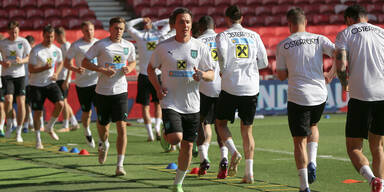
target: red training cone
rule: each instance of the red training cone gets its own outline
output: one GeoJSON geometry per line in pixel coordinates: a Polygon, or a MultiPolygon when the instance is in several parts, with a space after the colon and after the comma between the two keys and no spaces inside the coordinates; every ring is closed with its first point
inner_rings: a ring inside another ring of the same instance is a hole
{"type": "Polygon", "coordinates": [[[198,174],[199,170],[199,168],[193,168],[190,173],[191,174],[198,174]]]}
{"type": "Polygon", "coordinates": [[[89,152],[87,150],[83,149],[79,152],[79,155],[89,155],[89,152]]]}

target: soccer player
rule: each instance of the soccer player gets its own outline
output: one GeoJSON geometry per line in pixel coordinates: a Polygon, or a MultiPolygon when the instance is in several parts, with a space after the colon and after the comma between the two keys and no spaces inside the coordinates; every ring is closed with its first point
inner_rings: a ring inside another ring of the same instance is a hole
{"type": "MultiPolygon", "coordinates": [[[[84,21],[81,25],[81,29],[83,37],[74,42],[69,49],[67,53],[66,57],[64,61],[64,66],[68,69],[76,73],[76,77],[75,81],[77,94],[78,98],[81,108],[82,112],[81,120],[84,128],[84,132],[88,145],[93,148],[95,147],[95,143],[90,129],[91,118],[92,110],[91,111],[92,103],[95,107],[95,91],[96,85],[98,78],[97,72],[86,69],[80,65],[85,57],[85,54],[93,44],[99,40],[94,37],[94,24],[89,21],[84,21]],[[74,57],[76,63],[75,67],[71,61],[74,57]]],[[[91,60],[92,64],[97,64],[97,58],[91,60]]]]}
{"type": "Polygon", "coordinates": [[[34,125],[36,136],[36,149],[42,149],[43,145],[40,136],[40,131],[41,123],[40,118],[42,114],[43,107],[46,97],[54,104],[54,109],[51,115],[51,119],[45,129],[54,140],[59,140],[59,138],[54,131],[54,126],[64,106],[63,96],[58,86],[55,81],[63,66],[61,50],[53,44],[54,42],[54,28],[50,25],[46,25],[43,29],[43,42],[35,46],[31,51],[28,69],[31,74],[29,80],[31,105],[33,112],[34,125]],[[56,65],[56,71],[54,70],[56,65]]]}
{"type": "MultiPolygon", "coordinates": [[[[200,157],[200,164],[199,175],[204,175],[210,166],[210,162],[208,156],[208,151],[209,145],[211,141],[212,132],[210,124],[215,124],[215,112],[216,106],[221,89],[221,85],[220,68],[218,62],[217,48],[216,45],[215,38],[217,34],[214,30],[214,21],[212,17],[208,16],[203,16],[198,20],[199,32],[201,35],[198,39],[200,40],[210,48],[210,53],[213,61],[213,65],[215,74],[215,78],[212,82],[208,82],[202,81],[199,88],[200,94],[200,122],[203,130],[199,129],[197,141],[199,155],[200,157]]],[[[217,140],[220,147],[221,153],[221,161],[219,165],[219,171],[218,178],[225,178],[227,174],[227,162],[228,150],[217,134],[217,140]]],[[[215,131],[217,128],[215,125],[215,131]]]]}
{"type": "Polygon", "coordinates": [[[228,148],[232,156],[228,171],[228,175],[235,176],[237,172],[237,167],[242,157],[236,148],[229,129],[226,122],[231,121],[232,123],[237,109],[241,122],[241,132],[245,157],[245,174],[243,178],[243,182],[248,183],[253,183],[253,169],[254,139],[252,133],[252,126],[254,118],[256,112],[257,98],[259,91],[259,70],[268,66],[267,56],[265,48],[258,34],[250,30],[243,28],[241,24],[243,18],[239,6],[229,6],[225,12],[225,19],[227,24],[230,28],[218,34],[216,40],[222,81],[221,86],[221,90],[216,110],[216,123],[218,127],[219,134],[222,140],[228,148]]]}
{"type": "MultiPolygon", "coordinates": [[[[147,18],[139,18],[131,20],[127,23],[127,27],[128,31],[131,36],[136,42],[138,47],[138,51],[140,58],[139,62],[140,72],[138,78],[137,91],[136,102],[142,105],[142,113],[145,125],[148,135],[147,141],[154,141],[151,119],[150,110],[150,94],[152,97],[152,101],[155,105],[155,125],[156,139],[160,140],[161,113],[161,109],[158,98],[156,94],[156,91],[148,79],[147,71],[147,67],[152,54],[154,50],[159,42],[159,37],[164,34],[169,30],[168,19],[156,22],[152,22],[150,18],[146,17],[147,18]],[[144,30],[142,31],[137,30],[134,26],[140,23],[144,23],[144,30]],[[153,29],[153,25],[157,26],[157,23],[162,23],[163,25],[162,29],[160,30],[153,29]]],[[[158,74],[158,78],[160,78],[160,74],[158,74]]]]}
{"type": "Polygon", "coordinates": [[[327,94],[326,82],[323,71],[323,53],[332,57],[335,49],[333,44],[329,39],[324,36],[306,32],[305,30],[307,22],[305,14],[303,10],[299,8],[294,8],[287,12],[287,16],[288,25],[291,35],[278,44],[276,54],[276,62],[277,76],[282,81],[288,79],[288,120],[290,129],[294,144],[294,155],[300,179],[300,192],[309,192],[309,183],[313,183],[316,178],[316,160],[319,136],[318,123],[321,118],[326,102],[328,93],[327,94]]]}
{"type": "MultiPolygon", "coordinates": [[[[57,131],[60,132],[66,132],[70,130],[70,129],[75,130],[79,128],[79,126],[75,116],[73,113],[72,109],[67,100],[69,85],[69,84],[71,80],[71,71],[64,67],[58,75],[58,78],[56,82],[58,85],[63,95],[64,99],[64,107],[62,112],[63,120],[63,128],[57,131]],[[69,121],[71,121],[71,129],[69,126],[69,121]]],[[[62,54],[62,58],[66,58],[66,56],[71,44],[67,41],[66,42],[65,31],[64,27],[60,27],[55,29],[55,39],[60,46],[60,47],[62,54]]]]}
{"type": "Polygon", "coordinates": [[[199,81],[203,80],[208,81],[212,81],[214,77],[212,62],[208,48],[202,42],[191,37],[192,17],[192,13],[187,8],[178,8],[172,12],[170,21],[174,26],[176,30],[176,37],[168,39],[159,44],[152,55],[151,61],[147,69],[149,78],[156,90],[162,107],[163,121],[165,131],[165,135],[163,135],[168,143],[175,145],[181,142],[181,145],[178,160],[178,167],[173,187],[173,191],[182,191],[182,184],[192,157],[192,151],[193,143],[196,138],[200,120],[199,110],[199,81]],[[162,74],[160,83],[155,72],[156,69],[160,69],[162,74]]]}
{"type": "Polygon", "coordinates": [[[96,105],[98,118],[97,125],[100,139],[98,145],[99,159],[99,163],[103,164],[106,160],[109,147],[109,143],[108,139],[109,135],[109,126],[111,121],[116,123],[117,134],[117,141],[116,145],[118,157],[117,162],[116,175],[118,176],[126,174],[123,165],[127,141],[126,126],[126,122],[128,114],[128,110],[127,91],[128,87],[125,75],[134,70],[136,64],[135,51],[134,45],[130,42],[122,39],[125,27],[125,20],[121,17],[115,17],[110,20],[109,25],[110,36],[97,42],[88,50],[82,63],[82,67],[86,68],[86,69],[98,72],[99,76],[95,90],[96,94],[96,105]],[[91,60],[95,58],[98,60],[97,65],[91,60]]]}
{"type": "MultiPolygon", "coordinates": [[[[30,106],[29,91],[29,87],[28,83],[29,77],[28,65],[26,63],[25,68],[25,74],[26,72],[25,79],[26,89],[25,106],[26,114],[24,120],[23,128],[23,132],[28,132],[28,129],[32,129],[33,131],[33,118],[32,111],[30,106]]],[[[34,47],[35,41],[34,37],[30,35],[29,35],[24,38],[27,40],[31,47],[32,48],[34,47]]]]}
{"type": "Polygon", "coordinates": [[[2,83],[4,87],[5,93],[5,111],[7,119],[7,129],[6,136],[9,137],[11,133],[11,128],[13,123],[12,116],[12,106],[14,98],[13,97],[15,94],[17,106],[17,118],[16,141],[19,142],[24,142],[21,136],[22,126],[25,115],[25,70],[24,65],[29,61],[29,55],[31,48],[28,42],[25,38],[19,37],[19,23],[16,21],[10,21],[8,24],[8,31],[9,37],[1,41],[0,46],[0,51],[4,61],[1,62],[2,68],[2,83]]]}
{"type": "MultiPolygon", "coordinates": [[[[1,81],[1,76],[0,78],[0,137],[4,137],[5,136],[4,131],[5,116],[4,105],[4,91],[1,81]]],[[[0,74],[1,72],[2,67],[0,64],[0,74]]],[[[0,55],[0,61],[2,60],[1,53],[0,55]]]]}
{"type": "Polygon", "coordinates": [[[347,151],[352,163],[356,169],[363,177],[367,179],[373,192],[383,191],[384,165],[384,152],[383,150],[384,134],[384,57],[382,51],[384,47],[384,29],[369,23],[367,13],[364,8],[358,5],[352,5],[347,8],[344,13],[345,24],[349,27],[338,33],[335,44],[336,48],[336,56],[337,74],[344,90],[349,90],[350,99],[348,103],[348,108],[346,124],[346,141],[347,151]],[[372,158],[372,171],[367,158],[363,153],[363,139],[368,139],[372,158]],[[346,68],[348,62],[348,71],[346,68]]]}

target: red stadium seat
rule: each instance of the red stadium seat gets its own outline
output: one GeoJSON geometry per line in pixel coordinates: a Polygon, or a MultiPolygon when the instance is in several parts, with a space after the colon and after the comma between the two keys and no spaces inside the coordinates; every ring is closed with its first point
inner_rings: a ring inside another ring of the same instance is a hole
{"type": "Polygon", "coordinates": [[[50,8],[48,8],[44,10],[44,16],[46,19],[55,17],[56,18],[61,18],[61,12],[56,9],[50,8]]]}
{"type": "Polygon", "coordinates": [[[64,8],[62,9],[61,10],[61,17],[66,19],[71,18],[79,18],[79,13],[77,9],[68,8],[64,8]]]}
{"type": "Polygon", "coordinates": [[[256,29],[256,32],[260,35],[262,39],[264,38],[268,38],[275,37],[276,35],[275,30],[273,29],[271,29],[267,27],[260,27],[256,29]]]}
{"type": "Polygon", "coordinates": [[[312,22],[314,25],[329,24],[329,15],[314,15],[312,18],[312,22]]]}
{"type": "Polygon", "coordinates": [[[252,16],[254,17],[249,17],[249,18],[245,20],[245,25],[249,26],[250,27],[254,27],[263,26],[264,24],[264,19],[262,17],[252,16]]]}
{"type": "Polygon", "coordinates": [[[48,18],[47,23],[50,24],[54,27],[64,27],[65,25],[63,24],[63,20],[61,19],[55,18],[51,18],[53,19],[49,19],[48,18]]]}
{"type": "Polygon", "coordinates": [[[260,5],[263,3],[259,0],[246,0],[246,5],[251,6],[260,5]]]}
{"type": "Polygon", "coordinates": [[[301,6],[301,7],[305,13],[306,15],[317,14],[319,9],[318,10],[318,6],[314,5],[305,5],[301,6]]]}
{"type": "Polygon", "coordinates": [[[366,10],[367,12],[372,14],[373,12],[373,14],[378,13],[383,13],[383,4],[378,4],[378,3],[376,4],[368,4],[364,7],[366,7],[366,10]]]}
{"type": "Polygon", "coordinates": [[[283,26],[286,26],[288,23],[286,16],[281,16],[280,24],[283,26]]]}
{"type": "Polygon", "coordinates": [[[37,7],[40,8],[55,8],[55,2],[52,0],[37,0],[37,7]]]}
{"type": "Polygon", "coordinates": [[[259,6],[255,8],[254,13],[256,16],[260,15],[262,16],[267,15],[271,15],[272,13],[272,7],[274,6],[259,6]]]}
{"type": "Polygon", "coordinates": [[[174,8],[172,7],[160,7],[162,8],[158,8],[158,10],[157,17],[161,19],[165,18],[169,18],[169,17],[171,14],[174,8]]]}
{"type": "Polygon", "coordinates": [[[162,0],[150,0],[150,6],[153,7],[162,7],[166,6],[166,1],[162,0]]]}
{"type": "Polygon", "coordinates": [[[261,4],[266,5],[277,5],[278,4],[278,0],[261,0],[261,4]]]}
{"type": "Polygon", "coordinates": [[[224,17],[214,17],[214,19],[216,27],[225,27],[226,26],[225,19],[224,17]]]}
{"type": "Polygon", "coordinates": [[[278,6],[273,6],[272,9],[272,15],[283,15],[281,16],[285,17],[286,13],[293,7],[295,6],[289,5],[276,5],[278,6]]]}
{"type": "Polygon", "coordinates": [[[157,12],[153,10],[155,9],[148,7],[142,7],[144,8],[136,9],[138,11],[138,15],[140,15],[142,17],[150,17],[152,18],[157,17],[157,12]]]}
{"type": "Polygon", "coordinates": [[[29,30],[33,29],[33,25],[30,21],[23,19],[16,19],[16,20],[19,24],[21,30],[29,30]]]}
{"type": "Polygon", "coordinates": [[[9,19],[13,20],[20,19],[25,19],[25,11],[24,11],[21,9],[12,9],[10,10],[9,11],[9,19]]]}
{"type": "Polygon", "coordinates": [[[8,23],[9,21],[6,19],[0,19],[0,30],[5,31],[7,29],[8,23]]]}
{"type": "Polygon", "coordinates": [[[2,0],[2,7],[6,9],[15,8],[19,8],[19,2],[14,0],[2,0]]]}
{"type": "Polygon", "coordinates": [[[231,2],[231,5],[245,6],[247,3],[247,1],[246,0],[231,0],[230,4],[231,2]]]}
{"type": "Polygon", "coordinates": [[[167,0],[166,2],[166,6],[169,7],[169,6],[176,7],[182,7],[183,5],[181,1],[179,0],[167,0]]]}
{"type": "Polygon", "coordinates": [[[344,24],[344,19],[343,15],[339,14],[333,14],[329,16],[329,24],[344,24]]]}
{"type": "Polygon", "coordinates": [[[86,20],[92,19],[96,19],[95,13],[91,10],[87,8],[83,8],[85,7],[81,8],[78,11],[78,13],[79,19],[86,20]]]}
{"type": "Polygon", "coordinates": [[[94,24],[96,29],[103,29],[103,25],[101,21],[96,19],[90,19],[89,21],[93,23],[94,24]]]}
{"type": "Polygon", "coordinates": [[[231,5],[231,0],[214,0],[214,5],[217,6],[222,6],[226,7],[230,5],[231,5]]]}
{"type": "Polygon", "coordinates": [[[70,29],[79,29],[81,26],[82,21],[80,19],[72,18],[74,19],[69,19],[65,21],[67,25],[67,28],[70,29]]]}
{"type": "Polygon", "coordinates": [[[200,18],[201,16],[208,15],[208,8],[206,7],[193,7],[190,9],[192,13],[195,18],[200,18]]]}
{"type": "Polygon", "coordinates": [[[72,6],[72,1],[70,0],[55,0],[55,7],[58,8],[71,8],[72,6]]]}
{"type": "Polygon", "coordinates": [[[151,5],[150,4],[151,0],[133,0],[132,6],[135,8],[143,7],[147,7],[151,5]]]}
{"type": "Polygon", "coordinates": [[[35,8],[37,7],[36,0],[20,0],[20,8],[24,9],[27,8],[35,8]]]}
{"type": "Polygon", "coordinates": [[[265,17],[264,18],[264,25],[267,26],[277,26],[281,25],[281,16],[267,16],[265,17]]]}
{"type": "Polygon", "coordinates": [[[241,7],[240,8],[241,12],[243,16],[254,16],[254,9],[253,7],[243,6],[241,7]]]}
{"type": "Polygon", "coordinates": [[[319,13],[323,14],[330,13],[330,14],[335,13],[334,6],[335,5],[324,4],[322,4],[318,6],[319,12],[319,13]]]}
{"type": "Polygon", "coordinates": [[[265,44],[264,42],[265,47],[271,49],[275,49],[276,47],[284,37],[283,38],[279,38],[273,37],[271,38],[265,39],[265,44]]]}
{"type": "Polygon", "coordinates": [[[83,0],[72,0],[72,7],[77,8],[83,7],[87,7],[88,9],[88,5],[87,1],[83,0]]]}
{"type": "Polygon", "coordinates": [[[292,5],[292,3],[293,5],[292,0],[276,0],[278,1],[278,5],[292,5]]]}
{"type": "Polygon", "coordinates": [[[299,6],[302,5],[308,4],[308,0],[293,0],[293,2],[291,1],[293,5],[299,6]]]}
{"type": "Polygon", "coordinates": [[[184,7],[189,7],[187,8],[198,6],[198,1],[192,1],[186,0],[182,0],[183,6],[184,7]]]}
{"type": "Polygon", "coordinates": [[[0,18],[4,19],[8,19],[9,18],[9,14],[7,10],[1,9],[0,10],[0,18]]]}
{"type": "Polygon", "coordinates": [[[44,18],[44,12],[42,10],[35,8],[30,8],[26,10],[26,19],[39,18],[44,18]]]}
{"type": "Polygon", "coordinates": [[[377,14],[378,23],[384,23],[384,14],[379,14],[378,16],[377,14]]]}
{"type": "Polygon", "coordinates": [[[286,37],[290,35],[290,31],[289,31],[288,27],[284,26],[285,27],[275,27],[274,29],[276,36],[286,37]]]}
{"type": "Polygon", "coordinates": [[[214,6],[214,1],[210,0],[198,0],[198,4],[200,7],[203,6],[209,7],[210,6],[214,6]]]}
{"type": "Polygon", "coordinates": [[[32,21],[33,29],[39,29],[43,28],[46,24],[46,20],[44,19],[36,18],[38,19],[33,19],[32,21]]]}

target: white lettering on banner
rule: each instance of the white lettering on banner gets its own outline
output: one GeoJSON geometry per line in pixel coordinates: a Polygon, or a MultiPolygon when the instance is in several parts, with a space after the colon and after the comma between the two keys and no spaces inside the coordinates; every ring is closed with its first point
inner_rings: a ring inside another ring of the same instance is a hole
{"type": "Polygon", "coordinates": [[[260,86],[260,91],[258,103],[258,108],[262,108],[265,110],[271,110],[274,108],[275,104],[275,85],[272,85],[272,84],[267,87],[269,87],[268,91],[267,91],[265,86],[260,86]],[[264,101],[266,104],[266,106],[264,106],[264,101]]]}
{"type": "Polygon", "coordinates": [[[286,109],[287,105],[287,99],[285,98],[287,98],[286,94],[287,96],[288,85],[286,84],[281,84],[277,85],[277,104],[276,109],[279,110],[286,109]]]}

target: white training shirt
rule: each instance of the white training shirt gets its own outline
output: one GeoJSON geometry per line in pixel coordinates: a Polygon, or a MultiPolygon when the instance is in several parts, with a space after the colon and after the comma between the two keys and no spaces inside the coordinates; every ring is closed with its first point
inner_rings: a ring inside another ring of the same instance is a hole
{"type": "Polygon", "coordinates": [[[24,64],[28,64],[27,63],[21,64],[16,64],[16,57],[18,57],[22,59],[26,57],[30,54],[31,49],[30,45],[26,39],[21,37],[17,37],[14,41],[9,40],[8,38],[1,41],[0,42],[0,51],[2,55],[4,60],[10,60],[12,64],[11,65],[10,67],[6,68],[3,69],[1,75],[4,76],[10,76],[14,78],[22,77],[25,76],[25,71],[24,64]]]}
{"type": "Polygon", "coordinates": [[[52,63],[52,67],[51,69],[36,73],[31,73],[31,75],[29,79],[29,85],[41,87],[43,87],[56,82],[50,79],[54,73],[55,67],[57,63],[62,62],[62,55],[61,51],[58,47],[53,44],[49,47],[46,47],[41,44],[37,44],[32,50],[30,55],[29,62],[32,65],[40,67],[46,65],[48,61],[52,63]]]}
{"type": "Polygon", "coordinates": [[[194,80],[192,76],[195,72],[193,68],[195,67],[203,71],[213,70],[212,61],[208,47],[199,40],[192,38],[186,43],[181,43],[176,41],[175,38],[169,38],[158,45],[153,54],[150,63],[155,68],[159,68],[162,73],[161,78],[162,86],[168,90],[167,94],[160,102],[162,109],[172,109],[177,112],[185,114],[196,113],[200,111],[200,106],[199,83],[194,80]]]}
{"type": "Polygon", "coordinates": [[[366,101],[380,101],[384,100],[384,30],[377,26],[367,23],[357,23],[338,33],[336,40],[336,49],[346,50],[348,59],[349,82],[349,93],[351,98],[366,101]]]}
{"type": "MultiPolygon", "coordinates": [[[[132,20],[127,23],[127,28],[128,32],[130,35],[136,42],[138,48],[138,52],[140,57],[139,60],[140,74],[147,75],[147,67],[150,60],[152,54],[156,47],[159,42],[159,38],[164,34],[166,34],[169,29],[170,28],[165,26],[160,30],[154,30],[156,29],[146,30],[140,31],[133,27],[137,24],[143,22],[143,18],[138,18],[132,20]]],[[[169,19],[165,19],[166,22],[169,19]]]]}
{"type": "MultiPolygon", "coordinates": [[[[66,58],[70,60],[74,58],[75,59],[75,63],[77,67],[81,67],[82,62],[85,57],[86,52],[88,51],[91,46],[99,40],[95,38],[93,38],[90,43],[85,41],[81,38],[75,42],[71,45],[67,53],[66,58]]],[[[98,75],[97,72],[86,69],[85,69],[84,73],[80,74],[78,73],[74,74],[76,75],[75,82],[76,86],[81,87],[87,87],[92,86],[96,84],[98,79],[98,75]]],[[[94,64],[97,65],[97,58],[95,58],[90,61],[94,64]]]]}
{"type": "MultiPolygon", "coordinates": [[[[66,58],[67,53],[71,45],[69,42],[65,42],[65,43],[60,46],[60,47],[62,54],[62,58],[66,58]]],[[[62,70],[61,71],[58,75],[58,80],[65,80],[67,76],[68,72],[68,69],[63,66],[62,70]]]]}
{"type": "Polygon", "coordinates": [[[219,96],[221,89],[221,84],[220,69],[218,61],[217,48],[215,38],[217,34],[213,29],[209,29],[203,33],[198,39],[208,46],[210,50],[210,52],[212,59],[212,63],[215,75],[215,77],[213,81],[201,81],[200,84],[200,92],[207,96],[212,97],[219,97],[219,96]]]}
{"type": "Polygon", "coordinates": [[[165,34],[160,37],[159,40],[161,42],[175,36],[176,35],[176,31],[177,30],[173,29],[169,31],[165,34]]]}
{"type": "Polygon", "coordinates": [[[260,37],[256,32],[244,28],[239,24],[233,24],[232,27],[218,34],[216,38],[217,48],[218,49],[220,69],[222,74],[221,79],[222,77],[221,89],[232,95],[241,96],[252,96],[258,94],[259,90],[259,70],[268,66],[268,62],[266,50],[260,37]]]}
{"type": "Polygon", "coordinates": [[[276,56],[276,70],[288,70],[288,101],[301,105],[310,106],[320,105],[326,101],[328,95],[323,72],[323,54],[330,56],[332,56],[335,49],[334,44],[329,39],[324,36],[306,32],[297,32],[280,42],[277,47],[276,56]]]}
{"type": "Polygon", "coordinates": [[[115,95],[127,92],[128,86],[126,78],[121,68],[127,65],[127,62],[133,62],[136,60],[135,55],[135,49],[134,45],[130,42],[123,39],[117,43],[111,42],[110,36],[95,43],[87,52],[85,56],[89,61],[96,57],[98,61],[97,66],[108,67],[110,66],[116,69],[116,74],[110,78],[102,73],[98,73],[99,78],[98,79],[96,89],[96,93],[103,95],[115,95]]]}

